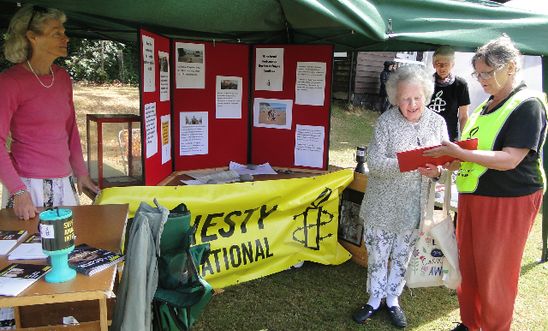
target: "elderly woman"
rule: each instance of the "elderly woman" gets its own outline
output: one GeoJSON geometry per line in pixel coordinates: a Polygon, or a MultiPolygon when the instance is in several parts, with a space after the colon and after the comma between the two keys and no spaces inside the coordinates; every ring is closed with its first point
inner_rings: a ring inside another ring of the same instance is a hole
{"type": "Polygon", "coordinates": [[[95,192],[99,191],[89,176],[83,158],[73,103],[71,79],[65,70],[53,63],[57,58],[66,56],[68,39],[63,24],[67,18],[59,10],[33,6],[25,6],[18,11],[11,20],[4,45],[4,52],[6,59],[16,64],[0,74],[0,181],[8,191],[3,193],[3,197],[9,196],[7,207],[13,207],[15,214],[21,219],[26,220],[35,217],[37,211],[36,207],[70,206],[79,204],[73,179],[75,175],[80,194],[84,188],[95,192]],[[11,154],[6,148],[6,140],[11,131],[11,154]]]}
{"type": "Polygon", "coordinates": [[[399,304],[399,299],[405,284],[404,278],[411,255],[412,249],[418,237],[416,229],[425,213],[426,199],[430,186],[441,174],[441,169],[429,164],[417,171],[400,173],[396,153],[426,146],[439,144],[444,140],[449,140],[445,120],[439,115],[426,108],[433,91],[433,77],[421,67],[412,65],[399,68],[390,77],[387,83],[387,92],[390,102],[395,106],[380,116],[376,125],[373,139],[370,145],[367,160],[369,171],[368,185],[360,210],[360,216],[365,223],[365,244],[368,254],[368,267],[367,290],[370,296],[368,303],[354,313],[353,318],[357,323],[364,323],[381,308],[381,299],[386,298],[386,303],[393,325],[404,328],[407,324],[405,315],[399,304]]]}
{"type": "Polygon", "coordinates": [[[508,37],[502,37],[491,41],[478,49],[472,60],[474,71],[473,75],[490,97],[476,108],[469,118],[462,133],[462,139],[478,138],[478,150],[472,151],[464,150],[449,142],[424,154],[432,156],[451,155],[462,162],[455,161],[446,167],[452,170],[460,168],[456,180],[459,193],[457,232],[462,283],[457,292],[462,322],[453,330],[510,330],[515,299],[517,294],[522,255],[528,235],[541,204],[545,182],[541,154],[546,135],[547,107],[545,94],[529,90],[523,82],[518,82],[516,78],[520,62],[520,54],[508,37]]]}

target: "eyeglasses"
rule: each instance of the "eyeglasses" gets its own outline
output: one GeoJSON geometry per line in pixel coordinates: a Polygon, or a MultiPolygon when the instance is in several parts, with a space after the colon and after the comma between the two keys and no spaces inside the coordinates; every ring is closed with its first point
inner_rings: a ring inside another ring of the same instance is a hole
{"type": "Polygon", "coordinates": [[[32,9],[32,13],[30,18],[28,22],[27,31],[30,31],[33,20],[35,17],[36,13],[44,14],[48,12],[48,9],[44,7],[40,6],[33,6],[32,9]]]}
{"type": "Polygon", "coordinates": [[[503,65],[490,71],[484,72],[477,72],[475,71],[471,73],[471,76],[476,79],[480,79],[487,80],[492,78],[495,74],[498,71],[505,67],[505,65],[503,65]]]}

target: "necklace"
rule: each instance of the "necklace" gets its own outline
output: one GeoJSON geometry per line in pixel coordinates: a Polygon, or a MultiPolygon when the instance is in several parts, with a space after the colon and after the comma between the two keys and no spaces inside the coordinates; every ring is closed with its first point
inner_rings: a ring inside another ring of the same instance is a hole
{"type": "Polygon", "coordinates": [[[54,73],[50,65],[49,69],[52,76],[52,78],[51,82],[49,85],[45,85],[40,79],[36,73],[28,60],[27,59],[27,63],[31,71],[35,76],[39,82],[43,87],[48,89],[52,87],[54,83],[55,78],[54,73]]]}

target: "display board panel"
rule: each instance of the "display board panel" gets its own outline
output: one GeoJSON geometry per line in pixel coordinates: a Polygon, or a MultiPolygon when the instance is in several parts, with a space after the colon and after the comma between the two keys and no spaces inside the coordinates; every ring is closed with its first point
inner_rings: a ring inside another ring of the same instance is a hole
{"type": "Polygon", "coordinates": [[[260,164],[269,162],[272,166],[326,170],[328,165],[331,84],[333,49],[332,45],[264,45],[252,47],[248,45],[169,39],[141,29],[141,107],[145,185],[155,185],[174,171],[227,167],[230,162],[260,164]]]}
{"type": "Polygon", "coordinates": [[[174,170],[190,170],[206,168],[227,167],[231,161],[245,164],[248,158],[249,106],[249,45],[177,40],[172,40],[173,86],[173,112],[174,170]]]}
{"type": "Polygon", "coordinates": [[[329,145],[331,84],[333,53],[333,45],[260,45],[253,48],[252,62],[253,78],[253,117],[251,133],[251,163],[258,164],[268,162],[273,166],[294,168],[327,169],[329,145]]]}
{"type": "Polygon", "coordinates": [[[145,185],[156,185],[173,171],[172,147],[173,143],[171,128],[173,124],[171,113],[171,72],[169,56],[170,56],[170,39],[140,28],[139,36],[140,50],[140,93],[141,135],[143,159],[143,175],[145,185]]]}

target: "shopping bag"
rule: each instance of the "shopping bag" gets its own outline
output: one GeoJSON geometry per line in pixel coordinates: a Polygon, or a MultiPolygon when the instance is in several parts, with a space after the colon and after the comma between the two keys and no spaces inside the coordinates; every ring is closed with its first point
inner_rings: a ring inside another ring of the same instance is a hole
{"type": "Polygon", "coordinates": [[[453,221],[449,213],[449,210],[451,198],[451,183],[449,179],[445,185],[444,196],[444,203],[442,212],[443,216],[442,220],[430,229],[430,233],[433,238],[442,251],[444,256],[443,265],[443,272],[442,281],[445,286],[452,289],[456,289],[460,284],[461,280],[461,276],[458,263],[458,251],[454,226],[453,221]]]}
{"type": "Polygon", "coordinates": [[[418,239],[413,250],[406,274],[406,285],[411,288],[422,287],[440,286],[444,284],[443,280],[444,256],[442,249],[437,240],[432,236],[431,231],[432,228],[450,218],[447,205],[447,210],[443,218],[434,217],[435,185],[431,184],[427,200],[426,213],[425,217],[420,221],[418,232],[418,239]]]}

